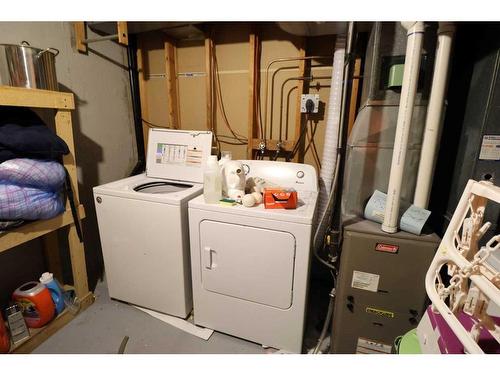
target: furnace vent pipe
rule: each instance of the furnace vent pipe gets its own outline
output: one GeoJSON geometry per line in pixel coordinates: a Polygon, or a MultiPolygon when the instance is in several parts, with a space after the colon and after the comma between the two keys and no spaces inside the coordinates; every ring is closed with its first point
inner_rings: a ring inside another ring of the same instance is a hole
{"type": "Polygon", "coordinates": [[[398,221],[400,202],[400,195],[410,128],[411,124],[419,74],[424,27],[424,22],[401,22],[402,26],[407,30],[407,44],[402,87],[393,153],[387,196],[386,208],[382,228],[383,232],[394,233],[398,231],[398,221]]]}
{"type": "Polygon", "coordinates": [[[339,140],[343,83],[345,57],[346,39],[346,35],[336,35],[335,47],[332,71],[331,85],[328,106],[327,119],[325,131],[323,151],[319,181],[319,189],[317,219],[317,232],[315,238],[314,248],[317,249],[323,241],[324,232],[326,227],[326,220],[322,220],[327,209],[336,167],[339,148],[339,140]]]}
{"type": "Polygon", "coordinates": [[[424,135],[421,152],[415,193],[414,198],[414,205],[421,208],[427,208],[429,201],[433,177],[441,131],[444,109],[444,104],[448,79],[449,64],[455,27],[453,23],[445,22],[440,22],[437,34],[438,36],[436,51],[436,57],[431,92],[426,118],[424,135]]]}

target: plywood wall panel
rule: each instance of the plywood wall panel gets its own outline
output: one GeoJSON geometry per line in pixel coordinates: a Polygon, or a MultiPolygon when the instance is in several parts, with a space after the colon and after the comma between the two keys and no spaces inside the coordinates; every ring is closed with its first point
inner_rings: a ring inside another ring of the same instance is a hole
{"type": "Polygon", "coordinates": [[[179,85],[179,101],[181,124],[181,129],[194,130],[207,130],[206,125],[207,120],[206,105],[205,76],[189,77],[184,77],[180,76],[178,81],[179,85]]]}
{"type": "Polygon", "coordinates": [[[168,119],[168,109],[167,86],[166,80],[163,78],[148,78],[145,83],[145,88],[148,93],[147,120],[156,125],[167,127],[170,126],[168,119]]]}
{"type": "MultiPolygon", "coordinates": [[[[222,92],[227,117],[234,130],[246,138],[248,131],[248,106],[249,42],[250,25],[246,23],[225,23],[212,25],[222,92]]],[[[206,130],[207,117],[206,108],[205,46],[203,41],[177,41],[177,63],[181,128],[206,130]]],[[[282,106],[283,138],[293,139],[295,135],[295,122],[297,98],[297,80],[290,80],[285,84],[283,99],[280,94],[281,85],[286,79],[299,76],[298,61],[273,64],[269,74],[268,129],[270,125],[271,107],[271,98],[273,102],[272,118],[273,126],[272,139],[279,139],[280,100],[284,100],[282,106]],[[275,71],[274,93],[271,97],[271,78],[275,71]],[[286,121],[288,121],[288,136],[285,135],[286,121]],[[287,115],[287,97],[289,93],[288,117],[287,115]]],[[[302,38],[286,33],[273,23],[260,23],[255,25],[262,43],[260,64],[261,72],[261,83],[260,88],[262,117],[264,115],[265,101],[265,69],[270,61],[277,58],[298,56],[302,38]]],[[[168,112],[165,80],[151,78],[147,85],[150,91],[148,111],[151,117],[163,124],[167,124],[168,112]]],[[[310,83],[309,93],[319,93],[323,113],[314,117],[318,124],[315,139],[316,146],[321,159],[323,148],[330,80],[314,78],[310,83]]],[[[151,37],[148,42],[151,49],[147,55],[150,60],[149,69],[154,72],[165,73],[163,42],[151,37]]],[[[333,55],[334,36],[307,38],[307,55],[333,55]]],[[[314,77],[331,76],[331,67],[333,58],[326,60],[312,61],[311,73],[314,77]]],[[[217,134],[229,136],[232,134],[225,124],[217,103],[216,122],[217,134]]],[[[222,150],[230,150],[235,158],[246,158],[246,146],[222,144],[222,150]]],[[[304,163],[315,165],[311,149],[305,155],[304,163]]]]}

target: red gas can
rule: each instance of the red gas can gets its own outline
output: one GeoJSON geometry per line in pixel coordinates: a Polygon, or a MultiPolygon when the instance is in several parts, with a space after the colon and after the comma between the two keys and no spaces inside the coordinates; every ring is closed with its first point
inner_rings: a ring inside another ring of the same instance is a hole
{"type": "Polygon", "coordinates": [[[29,282],[19,287],[13,294],[13,299],[22,307],[23,313],[27,326],[33,328],[37,328],[41,327],[50,321],[54,317],[55,307],[51,297],[50,291],[42,283],[36,282],[29,282]]]}

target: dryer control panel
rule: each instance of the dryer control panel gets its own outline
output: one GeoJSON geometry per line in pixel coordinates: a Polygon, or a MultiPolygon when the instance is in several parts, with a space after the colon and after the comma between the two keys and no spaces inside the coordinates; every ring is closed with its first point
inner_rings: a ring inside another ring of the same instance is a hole
{"type": "Polygon", "coordinates": [[[246,176],[246,178],[253,177],[258,177],[262,178],[271,185],[289,188],[293,188],[298,191],[318,191],[318,177],[315,169],[312,165],[297,163],[272,161],[258,160],[240,160],[243,164],[246,176]]]}

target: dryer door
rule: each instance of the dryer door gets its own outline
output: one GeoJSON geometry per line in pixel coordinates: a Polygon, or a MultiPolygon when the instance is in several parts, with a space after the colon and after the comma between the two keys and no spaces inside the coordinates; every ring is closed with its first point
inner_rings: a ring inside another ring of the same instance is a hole
{"type": "Polygon", "coordinates": [[[200,223],[200,238],[202,286],[205,290],[257,303],[284,309],[290,308],[292,301],[295,248],[295,236],[286,232],[206,220],[200,223]]]}

